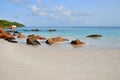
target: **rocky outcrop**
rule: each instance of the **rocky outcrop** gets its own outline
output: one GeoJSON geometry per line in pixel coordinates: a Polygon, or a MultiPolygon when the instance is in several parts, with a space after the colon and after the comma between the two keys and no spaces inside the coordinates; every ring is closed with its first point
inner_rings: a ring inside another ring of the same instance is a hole
{"type": "Polygon", "coordinates": [[[7,34],[0,33],[0,39],[4,39],[6,35],[7,34]]]}
{"type": "Polygon", "coordinates": [[[71,44],[74,45],[81,45],[86,43],[80,41],[78,38],[77,40],[75,40],[71,41],[71,44]]]}
{"type": "Polygon", "coordinates": [[[15,37],[11,34],[4,33],[0,33],[0,39],[7,39],[5,40],[10,39],[15,39],[15,37]]]}
{"type": "Polygon", "coordinates": [[[0,33],[5,33],[5,32],[1,27],[0,29],[0,33]]]}
{"type": "Polygon", "coordinates": [[[30,35],[26,36],[28,37],[34,37],[36,35],[32,34],[30,35]]]}
{"type": "Polygon", "coordinates": [[[45,43],[50,45],[55,43],[58,42],[68,41],[69,40],[61,37],[54,37],[56,38],[51,38],[46,41],[47,42],[45,43]]]}
{"type": "Polygon", "coordinates": [[[38,36],[40,35],[35,35],[34,37],[39,40],[46,40],[46,38],[44,37],[38,36]]]}
{"type": "Polygon", "coordinates": [[[31,37],[27,38],[27,42],[26,40],[27,44],[32,45],[40,45],[40,42],[34,37],[31,37]]]}
{"type": "Polygon", "coordinates": [[[17,41],[15,41],[15,37],[9,32],[5,32],[1,27],[0,29],[0,39],[4,39],[8,41],[8,42],[17,43],[17,41]]]}
{"type": "Polygon", "coordinates": [[[13,43],[17,43],[17,42],[12,34],[9,33],[9,34],[6,33],[3,38],[7,41],[13,43]]]}
{"type": "Polygon", "coordinates": [[[18,34],[18,38],[26,38],[26,36],[22,34],[18,34]]]}
{"type": "Polygon", "coordinates": [[[38,29],[33,29],[30,31],[41,31],[38,29]]]}
{"type": "Polygon", "coordinates": [[[5,40],[10,40],[11,38],[11,40],[16,38],[11,34],[5,34],[4,37],[5,40]]]}
{"type": "Polygon", "coordinates": [[[50,29],[47,31],[52,32],[57,31],[54,29],[50,29]]]}
{"type": "Polygon", "coordinates": [[[47,44],[51,45],[55,43],[52,39],[48,39],[46,42],[46,44],[47,44]]]}
{"type": "Polygon", "coordinates": [[[98,34],[94,34],[93,35],[89,35],[86,37],[94,38],[98,38],[103,36],[98,34]]]}
{"type": "Polygon", "coordinates": [[[19,42],[13,39],[4,39],[7,40],[9,42],[13,43],[17,43],[19,42]]]}
{"type": "Polygon", "coordinates": [[[28,35],[28,37],[34,37],[35,39],[42,40],[46,40],[46,38],[38,35],[30,34],[32,35],[28,35]]]}

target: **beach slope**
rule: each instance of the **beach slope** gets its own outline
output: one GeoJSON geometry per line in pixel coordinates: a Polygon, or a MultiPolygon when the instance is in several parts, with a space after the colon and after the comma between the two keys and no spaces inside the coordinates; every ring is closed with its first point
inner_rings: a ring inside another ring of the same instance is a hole
{"type": "Polygon", "coordinates": [[[120,50],[90,50],[72,49],[60,49],[39,47],[35,47],[19,44],[15,44],[9,43],[3,40],[0,40],[0,80],[120,80],[120,75],[119,77],[120,71],[120,50]]]}

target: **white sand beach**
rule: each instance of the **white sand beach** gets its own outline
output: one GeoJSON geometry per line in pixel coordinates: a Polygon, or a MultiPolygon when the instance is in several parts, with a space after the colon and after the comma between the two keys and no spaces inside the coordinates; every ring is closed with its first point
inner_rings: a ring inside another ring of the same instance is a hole
{"type": "Polygon", "coordinates": [[[46,47],[35,47],[19,44],[8,43],[7,41],[1,40],[0,41],[0,80],[120,80],[120,50],[113,50],[115,49],[108,50],[110,49],[104,50],[105,49],[99,50],[91,50],[73,49],[64,49],[58,48],[58,49],[46,47]]]}

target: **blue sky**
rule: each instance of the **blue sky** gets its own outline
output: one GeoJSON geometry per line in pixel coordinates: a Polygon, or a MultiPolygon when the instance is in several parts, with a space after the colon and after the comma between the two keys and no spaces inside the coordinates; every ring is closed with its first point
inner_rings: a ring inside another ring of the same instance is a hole
{"type": "Polygon", "coordinates": [[[5,19],[13,21],[17,21],[22,23],[26,25],[27,26],[120,26],[120,0],[1,0],[0,5],[0,19],[5,19]]]}

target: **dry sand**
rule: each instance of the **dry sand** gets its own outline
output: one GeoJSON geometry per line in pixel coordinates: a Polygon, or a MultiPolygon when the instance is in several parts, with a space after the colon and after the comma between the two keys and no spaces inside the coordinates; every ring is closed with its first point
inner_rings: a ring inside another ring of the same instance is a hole
{"type": "Polygon", "coordinates": [[[0,40],[0,80],[120,80],[120,50],[96,50],[87,50],[75,49],[58,49],[52,48],[46,47],[48,48],[42,47],[35,47],[27,46],[19,44],[15,44],[9,43],[3,40],[0,40]]]}

